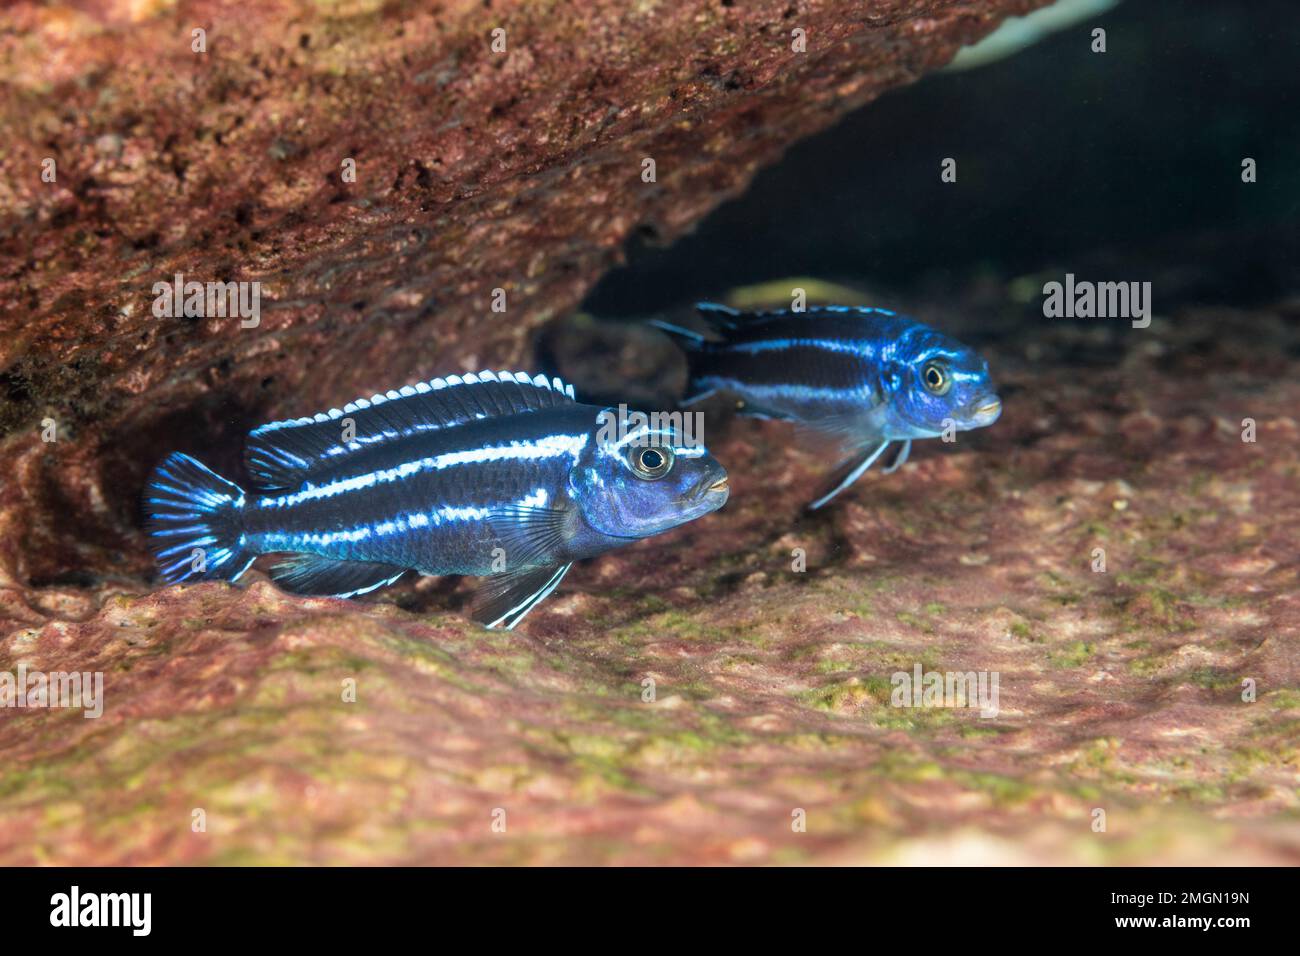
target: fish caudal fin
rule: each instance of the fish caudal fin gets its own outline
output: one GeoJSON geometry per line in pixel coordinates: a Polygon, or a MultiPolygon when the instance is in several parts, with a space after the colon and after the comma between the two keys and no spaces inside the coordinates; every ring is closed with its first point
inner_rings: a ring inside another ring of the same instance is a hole
{"type": "Polygon", "coordinates": [[[242,521],[244,493],[238,486],[216,474],[194,458],[181,453],[173,453],[156,468],[146,486],[144,504],[152,549],[162,577],[169,583],[204,580],[237,580],[257,555],[245,548],[242,521]]]}
{"type": "Polygon", "coordinates": [[[709,348],[718,340],[700,332],[662,320],[655,319],[648,322],[649,325],[667,334],[684,352],[688,363],[688,386],[686,394],[682,398],[680,404],[686,406],[696,403],[712,395],[715,389],[701,384],[696,380],[704,373],[704,367],[707,363],[709,348]]]}
{"type": "Polygon", "coordinates": [[[695,305],[699,319],[706,325],[706,330],[700,331],[660,319],[649,320],[648,324],[668,335],[688,352],[706,350],[710,345],[725,341],[728,332],[733,331],[744,321],[753,315],[716,303],[701,302],[695,305]]]}
{"type": "Polygon", "coordinates": [[[665,320],[653,319],[646,324],[665,333],[681,347],[687,351],[694,351],[703,347],[708,341],[707,336],[700,332],[671,323],[665,320]]]}

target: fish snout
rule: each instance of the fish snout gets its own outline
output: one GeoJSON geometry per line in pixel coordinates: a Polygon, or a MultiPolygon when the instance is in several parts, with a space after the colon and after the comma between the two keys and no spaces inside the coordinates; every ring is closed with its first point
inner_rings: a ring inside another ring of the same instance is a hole
{"type": "Polygon", "coordinates": [[[719,508],[727,501],[729,494],[729,477],[725,472],[706,477],[697,485],[694,497],[698,500],[708,502],[712,508],[719,508]]]}
{"type": "Polygon", "coordinates": [[[968,416],[972,427],[983,427],[991,424],[999,418],[1002,410],[1002,404],[1000,398],[996,395],[987,395],[971,403],[968,407],[968,416]]]}

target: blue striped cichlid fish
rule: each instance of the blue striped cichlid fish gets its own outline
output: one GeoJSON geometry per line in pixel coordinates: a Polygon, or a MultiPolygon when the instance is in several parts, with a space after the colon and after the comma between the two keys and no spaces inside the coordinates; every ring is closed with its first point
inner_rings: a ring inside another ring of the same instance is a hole
{"type": "Polygon", "coordinates": [[[423,574],[484,576],[473,617],[489,627],[512,628],[557,586],[572,564],[691,521],[721,507],[728,497],[727,473],[699,442],[684,442],[672,421],[643,416],[632,428],[610,427],[614,410],[575,402],[572,387],[539,375],[488,371],[433,380],[357,401],[315,416],[266,424],[250,432],[244,456],[255,490],[248,493],[186,454],[174,453],[156,468],[145,491],[147,523],[158,565],[165,581],[237,580],[260,553],[291,553],[269,571],[276,584],[293,593],[353,597],[392,583],[410,568],[423,574]]]}
{"type": "Polygon", "coordinates": [[[673,336],[685,348],[690,365],[690,387],[683,404],[692,404],[720,391],[739,399],[744,415],[794,421],[835,439],[846,455],[809,509],[821,508],[866,472],[895,441],[900,445],[885,474],[905,463],[914,440],[988,426],[998,419],[1002,406],[990,379],[987,362],[975,352],[926,325],[884,309],[840,306],[814,306],[801,313],[790,310],[741,312],[719,304],[701,303],[696,307],[709,327],[708,335],[658,320],[650,323],[673,336]]]}

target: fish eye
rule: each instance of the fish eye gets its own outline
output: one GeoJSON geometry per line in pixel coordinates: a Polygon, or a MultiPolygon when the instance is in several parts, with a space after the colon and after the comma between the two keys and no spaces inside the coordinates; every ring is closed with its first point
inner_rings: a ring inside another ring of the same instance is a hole
{"type": "Polygon", "coordinates": [[[951,388],[952,380],[946,370],[940,363],[931,361],[925,364],[922,370],[922,380],[925,387],[930,393],[939,396],[946,394],[951,388]]]}
{"type": "Polygon", "coordinates": [[[666,446],[641,448],[634,451],[631,457],[632,470],[641,478],[648,480],[657,480],[666,476],[673,466],[674,458],[672,450],[666,446]]]}

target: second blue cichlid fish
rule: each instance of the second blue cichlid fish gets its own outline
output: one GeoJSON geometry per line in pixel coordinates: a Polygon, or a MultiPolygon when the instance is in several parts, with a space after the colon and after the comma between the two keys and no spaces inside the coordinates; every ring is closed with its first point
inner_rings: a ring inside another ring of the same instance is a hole
{"type": "Polygon", "coordinates": [[[696,307],[710,328],[706,334],[660,321],[651,323],[676,338],[686,349],[690,365],[690,390],[684,403],[691,404],[717,392],[731,393],[743,403],[743,414],[794,421],[831,437],[843,447],[845,458],[809,509],[819,509],[860,477],[895,442],[900,446],[886,474],[905,463],[913,441],[991,425],[1000,416],[1001,404],[990,378],[987,362],[973,350],[922,323],[885,309],[841,306],[814,306],[801,313],[790,310],[745,312],[705,302],[696,307]]]}
{"type": "Polygon", "coordinates": [[[254,429],[246,444],[246,462],[256,490],[246,492],[186,454],[174,453],[156,468],[145,493],[145,505],[157,563],[166,581],[236,580],[260,554],[289,552],[291,556],[269,570],[277,584],[294,593],[352,597],[392,583],[410,568],[428,575],[486,575],[473,616],[486,626],[511,628],[556,587],[573,563],[678,526],[722,507],[728,496],[726,472],[699,443],[687,442],[671,420],[638,421],[628,428],[614,410],[577,403],[560,380],[517,373],[485,371],[413,385],[307,418],[276,422],[254,429]]]}

